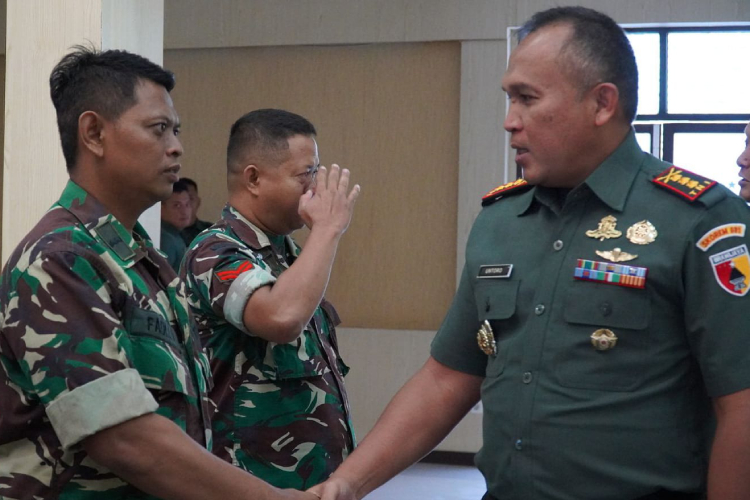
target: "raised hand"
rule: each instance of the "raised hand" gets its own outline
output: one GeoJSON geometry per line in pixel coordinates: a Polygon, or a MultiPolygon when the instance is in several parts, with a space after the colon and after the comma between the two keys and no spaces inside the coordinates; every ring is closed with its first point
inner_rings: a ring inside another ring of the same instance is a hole
{"type": "Polygon", "coordinates": [[[309,190],[301,197],[299,205],[299,212],[306,224],[311,229],[315,227],[328,227],[338,234],[343,234],[348,227],[352,216],[355,203],[360,191],[360,186],[356,185],[348,192],[350,173],[348,169],[341,170],[338,165],[333,164],[329,173],[326,168],[321,166],[317,175],[317,183],[314,189],[309,190]]]}

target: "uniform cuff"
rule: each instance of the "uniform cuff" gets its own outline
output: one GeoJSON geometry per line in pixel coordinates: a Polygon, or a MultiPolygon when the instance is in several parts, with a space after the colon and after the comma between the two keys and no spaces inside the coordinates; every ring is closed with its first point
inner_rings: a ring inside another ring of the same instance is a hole
{"type": "Polygon", "coordinates": [[[85,438],[105,429],[149,413],[153,413],[158,409],[158,405],[151,393],[147,390],[137,370],[131,368],[118,371],[92,381],[60,396],[47,406],[46,411],[50,421],[64,449],[71,447],[85,438]]]}
{"type": "Polygon", "coordinates": [[[228,322],[238,329],[249,334],[244,324],[244,312],[247,302],[254,291],[261,287],[274,283],[277,279],[265,270],[256,268],[242,274],[234,280],[229,289],[224,304],[223,312],[225,317],[228,322]]]}

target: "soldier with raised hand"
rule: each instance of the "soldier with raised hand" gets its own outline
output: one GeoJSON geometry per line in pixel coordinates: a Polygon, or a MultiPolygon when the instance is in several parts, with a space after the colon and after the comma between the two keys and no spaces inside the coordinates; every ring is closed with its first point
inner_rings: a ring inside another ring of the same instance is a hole
{"type": "Polygon", "coordinates": [[[453,303],[432,344],[431,357],[393,399],[372,431],[325,485],[313,489],[326,500],[357,500],[432,449],[481,397],[483,405],[483,445],[475,460],[488,485],[484,500],[705,500],[747,500],[750,496],[750,334],[747,317],[750,306],[750,212],[743,201],[713,181],[658,160],[640,149],[631,125],[637,111],[638,81],[635,56],[624,31],[607,15],[582,7],[559,7],[537,13],[523,26],[501,83],[509,98],[505,128],[524,178],[498,187],[485,196],[468,240],[464,270],[453,303]]]}
{"type": "Polygon", "coordinates": [[[214,453],[278,487],[308,488],[326,479],[355,446],[343,377],[348,369],[339,356],[335,327],[340,321],[334,308],[324,297],[339,241],[349,224],[360,186],[349,189],[349,171],[333,165],[330,170],[319,166],[315,127],[305,118],[285,110],[263,109],[247,113],[232,125],[227,150],[227,165],[229,198],[218,223],[198,236],[186,254],[182,270],[202,341],[208,350],[215,384],[209,395],[217,408],[212,424],[215,440],[214,453]],[[311,230],[302,252],[289,235],[306,224],[311,230]]]}
{"type": "Polygon", "coordinates": [[[181,124],[168,92],[174,87],[174,75],[138,55],[116,50],[101,52],[81,47],[62,58],[51,74],[50,83],[62,145],[70,179],[61,196],[13,252],[3,271],[0,292],[0,493],[1,499],[203,499],[310,500],[314,494],[279,490],[214,457],[206,448],[212,446],[206,392],[210,382],[208,361],[191,324],[182,283],[136,220],[148,207],[169,197],[178,178],[182,148],[177,136],[181,124]]]}

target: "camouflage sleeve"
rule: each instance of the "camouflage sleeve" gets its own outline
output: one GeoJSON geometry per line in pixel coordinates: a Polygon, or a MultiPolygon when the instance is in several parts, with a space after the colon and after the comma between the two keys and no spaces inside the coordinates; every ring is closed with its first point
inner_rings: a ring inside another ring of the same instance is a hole
{"type": "Polygon", "coordinates": [[[11,274],[6,309],[3,315],[3,332],[11,357],[20,368],[17,373],[23,380],[13,381],[28,392],[30,399],[37,400],[45,406],[49,419],[63,446],[68,447],[101,430],[156,410],[158,405],[131,364],[130,356],[126,347],[128,336],[112,306],[108,281],[90,259],[74,251],[62,251],[42,254],[23,272],[16,269],[11,274]]]}
{"type": "Polygon", "coordinates": [[[261,287],[274,283],[276,279],[260,256],[249,248],[238,245],[235,240],[227,241],[216,238],[212,240],[204,240],[194,255],[189,258],[189,268],[187,275],[192,293],[198,293],[202,302],[208,303],[216,315],[223,317],[231,324],[242,331],[248,333],[244,325],[243,316],[244,308],[253,292],[261,287]]]}

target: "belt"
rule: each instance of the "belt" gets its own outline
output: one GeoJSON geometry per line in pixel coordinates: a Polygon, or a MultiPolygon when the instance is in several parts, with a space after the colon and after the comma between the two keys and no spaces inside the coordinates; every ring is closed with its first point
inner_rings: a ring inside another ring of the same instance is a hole
{"type": "MultiPolygon", "coordinates": [[[[633,499],[634,500],[705,500],[706,498],[705,494],[701,493],[684,493],[665,490],[659,490],[659,491],[633,499]]],[[[488,493],[486,493],[482,498],[482,500],[498,500],[497,498],[488,493]]]]}

